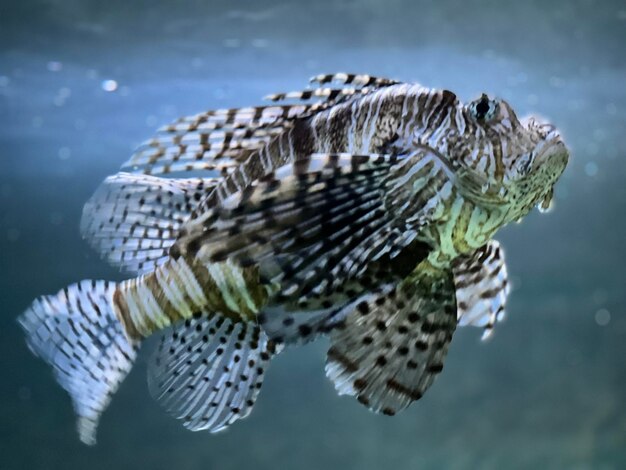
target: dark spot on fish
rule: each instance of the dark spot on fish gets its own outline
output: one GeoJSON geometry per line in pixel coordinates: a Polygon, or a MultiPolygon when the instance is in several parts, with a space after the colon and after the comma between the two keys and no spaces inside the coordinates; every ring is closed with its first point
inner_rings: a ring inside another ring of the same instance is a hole
{"type": "Polygon", "coordinates": [[[363,395],[358,395],[357,398],[358,402],[366,406],[369,406],[370,402],[368,398],[363,395]]]}
{"type": "Polygon", "coordinates": [[[308,325],[304,324],[299,326],[299,331],[300,335],[304,337],[309,336],[312,332],[312,328],[308,325]]]}
{"type": "Polygon", "coordinates": [[[367,386],[367,382],[366,380],[362,378],[357,378],[359,379],[355,379],[353,383],[354,388],[358,391],[362,391],[367,386]]]}
{"type": "Polygon", "coordinates": [[[432,373],[438,373],[442,371],[443,369],[443,364],[441,363],[434,363],[436,364],[432,364],[428,365],[428,371],[432,373]]]}
{"type": "Polygon", "coordinates": [[[369,306],[367,302],[363,301],[364,302],[360,302],[357,307],[358,311],[363,315],[367,315],[369,312],[369,306]]]}

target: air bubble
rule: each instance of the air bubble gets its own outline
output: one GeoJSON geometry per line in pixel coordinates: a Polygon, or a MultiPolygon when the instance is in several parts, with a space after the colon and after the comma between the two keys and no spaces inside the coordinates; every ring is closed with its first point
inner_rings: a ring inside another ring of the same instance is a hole
{"type": "Polygon", "coordinates": [[[58,72],[62,70],[63,66],[61,62],[57,61],[49,61],[47,65],[47,69],[52,72],[58,72]]]}
{"type": "Polygon", "coordinates": [[[67,147],[61,147],[58,152],[58,156],[60,160],[68,160],[71,156],[71,149],[67,147]]]}
{"type": "Polygon", "coordinates": [[[264,48],[268,47],[269,43],[269,41],[265,39],[256,38],[258,39],[253,39],[251,42],[252,47],[257,48],[264,48]]]}
{"type": "Polygon", "coordinates": [[[598,170],[598,165],[594,162],[587,162],[585,165],[584,170],[588,177],[593,177],[597,174],[598,170]]]}
{"type": "Polygon", "coordinates": [[[241,42],[240,40],[235,38],[230,38],[232,39],[225,39],[223,43],[225,47],[233,48],[237,48],[240,47],[241,42]]]}
{"type": "Polygon", "coordinates": [[[117,90],[118,86],[118,85],[117,81],[110,79],[102,81],[101,86],[104,91],[109,92],[113,92],[117,90]]]}
{"type": "Polygon", "coordinates": [[[605,326],[609,324],[611,317],[610,312],[606,309],[599,309],[595,314],[595,319],[596,323],[600,326],[605,326]]]}

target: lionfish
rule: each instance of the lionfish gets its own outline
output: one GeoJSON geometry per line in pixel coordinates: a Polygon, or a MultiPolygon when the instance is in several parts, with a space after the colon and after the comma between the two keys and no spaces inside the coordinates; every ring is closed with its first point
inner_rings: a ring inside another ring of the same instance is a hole
{"type": "Polygon", "coordinates": [[[353,396],[372,411],[393,415],[421,397],[442,369],[456,325],[482,327],[486,337],[503,316],[509,286],[502,247],[491,238],[499,228],[526,215],[533,207],[549,208],[554,185],[568,162],[568,151],[555,127],[534,118],[519,120],[508,102],[485,95],[464,105],[454,93],[372,76],[340,73],[313,77],[313,86],[303,91],[270,95],[270,105],[210,111],[176,120],[139,148],[118,174],[107,178],[83,208],[81,233],[107,261],[138,277],[118,283],[86,280],[35,301],[19,318],[31,350],[50,364],[59,383],[71,395],[81,441],[93,445],[99,417],[131,368],[142,340],[159,331],[161,337],[148,369],[150,394],[189,429],[219,431],[251,412],[271,359],[287,345],[302,344],[324,335],[330,339],[325,371],[339,393],[353,396]]]}

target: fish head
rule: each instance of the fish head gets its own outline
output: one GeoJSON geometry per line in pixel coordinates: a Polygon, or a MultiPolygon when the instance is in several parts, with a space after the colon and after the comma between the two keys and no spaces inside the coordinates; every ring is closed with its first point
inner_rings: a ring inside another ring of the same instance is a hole
{"type": "Polygon", "coordinates": [[[506,207],[508,220],[516,220],[525,215],[535,206],[545,209],[549,208],[554,185],[564,171],[569,159],[569,152],[557,128],[541,119],[534,117],[519,120],[510,105],[504,100],[490,98],[484,94],[479,98],[461,107],[460,116],[464,125],[458,127],[460,132],[451,138],[445,150],[455,171],[455,178],[466,196],[482,204],[493,204],[506,207]]]}

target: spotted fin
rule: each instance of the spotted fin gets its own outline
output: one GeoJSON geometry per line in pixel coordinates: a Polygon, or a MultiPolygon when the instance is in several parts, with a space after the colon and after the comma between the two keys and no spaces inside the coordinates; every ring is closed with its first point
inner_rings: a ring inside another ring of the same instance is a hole
{"type": "Polygon", "coordinates": [[[317,338],[319,335],[327,330],[333,316],[336,316],[341,309],[332,310],[326,309],[307,311],[285,311],[282,306],[266,308],[259,316],[259,324],[270,338],[280,344],[286,344],[290,345],[299,344],[304,344],[317,338]]]}
{"type": "Polygon", "coordinates": [[[419,263],[426,259],[432,247],[419,240],[415,240],[404,248],[393,258],[387,253],[374,262],[368,263],[366,270],[356,278],[345,281],[332,290],[321,295],[296,299],[285,299],[278,305],[266,307],[258,317],[259,323],[270,337],[277,342],[288,344],[303,344],[328,333],[334,328],[340,327],[348,314],[354,310],[356,304],[362,299],[363,295],[373,289],[396,285],[412,272],[419,263]]]}
{"type": "Polygon", "coordinates": [[[339,328],[333,329],[330,335],[331,343],[327,357],[326,372],[339,394],[352,395],[371,410],[388,415],[393,415],[421,397],[441,371],[456,324],[456,313],[453,282],[451,273],[429,269],[429,273],[417,271],[396,287],[368,295],[361,300],[339,328]]]}
{"type": "Polygon", "coordinates": [[[96,441],[96,430],[100,416],[109,403],[112,396],[132,367],[140,343],[128,337],[114,310],[115,284],[102,281],[83,281],[65,288],[55,295],[45,296],[35,301],[18,320],[26,335],[28,345],[31,351],[52,366],[56,380],[71,396],[74,409],[78,417],[77,428],[81,441],[92,446],[96,441]]]}
{"type": "Polygon", "coordinates": [[[173,417],[183,420],[183,425],[192,431],[205,430],[216,432],[222,430],[235,421],[249,415],[258,395],[271,357],[279,351],[258,325],[239,321],[235,322],[224,316],[200,313],[176,325],[163,335],[149,366],[148,381],[151,394],[173,417]]]}
{"type": "Polygon", "coordinates": [[[140,274],[150,272],[167,260],[169,248],[175,240],[181,227],[204,196],[212,191],[218,180],[210,178],[175,179],[167,179],[144,175],[134,175],[126,173],[119,173],[107,178],[84,206],[81,222],[81,233],[95,250],[110,263],[132,273],[140,274]]]}
{"type": "Polygon", "coordinates": [[[510,289],[508,281],[503,249],[497,241],[492,240],[469,256],[457,260],[453,266],[454,279],[458,309],[458,321],[460,326],[470,325],[484,328],[482,339],[487,339],[492,333],[496,323],[504,318],[506,300],[510,289]]]}
{"type": "Polygon", "coordinates": [[[354,309],[354,301],[342,302],[337,302],[337,305],[326,308],[320,308],[316,310],[286,310],[284,305],[272,307],[266,307],[258,317],[259,324],[271,339],[279,344],[294,345],[302,345],[314,340],[320,336],[328,333],[343,322],[346,315],[354,309]]]}

